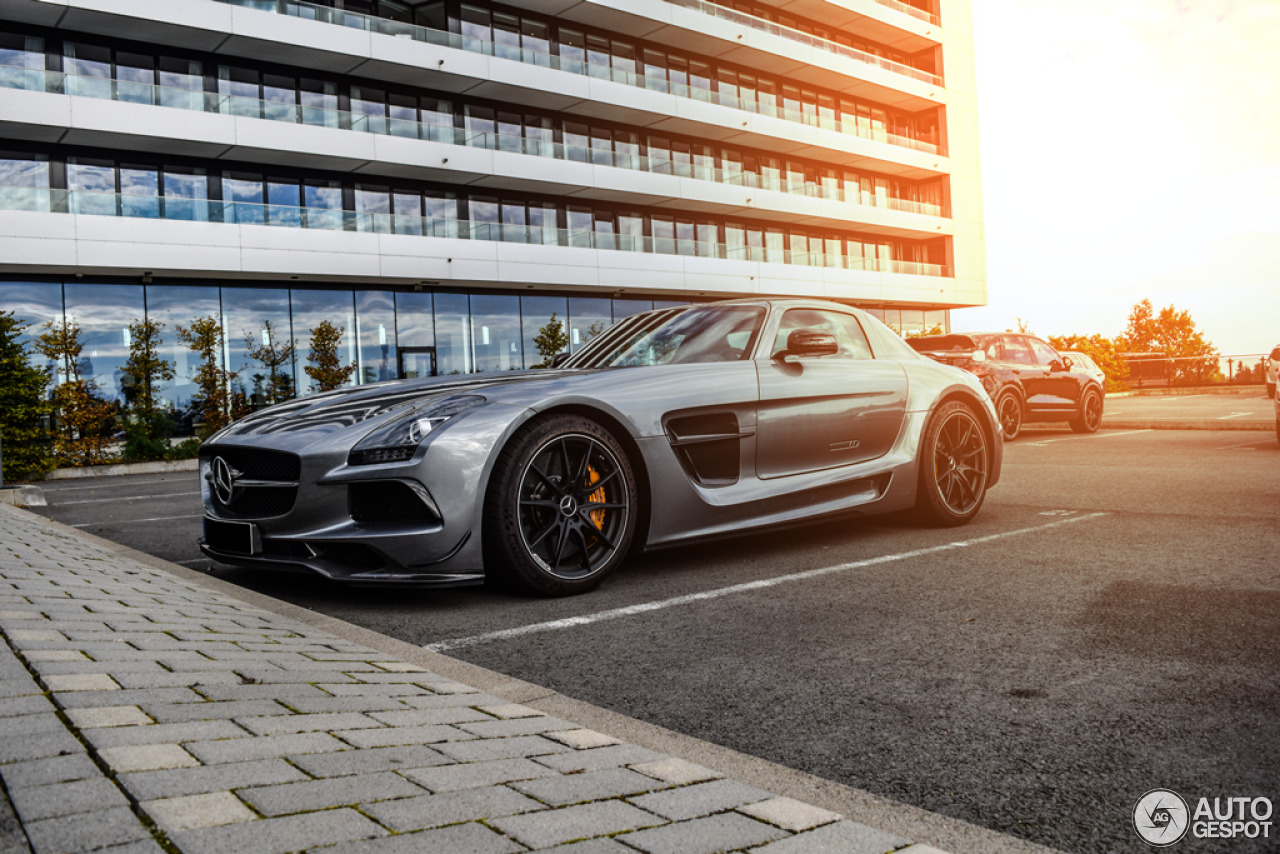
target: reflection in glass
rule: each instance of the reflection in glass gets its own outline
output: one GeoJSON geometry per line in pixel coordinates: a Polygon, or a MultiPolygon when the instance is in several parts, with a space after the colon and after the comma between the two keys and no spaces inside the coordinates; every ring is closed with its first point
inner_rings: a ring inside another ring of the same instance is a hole
{"type": "Polygon", "coordinates": [[[570,321],[569,328],[571,352],[575,352],[592,338],[608,327],[612,321],[612,311],[611,300],[607,298],[574,298],[569,300],[569,309],[570,321]]]}
{"type": "Polygon", "coordinates": [[[544,362],[547,358],[540,354],[533,340],[550,321],[553,313],[560,324],[562,332],[568,332],[568,300],[562,297],[524,296],[521,300],[522,326],[523,343],[525,356],[525,367],[531,367],[544,362]]]}
{"type": "MultiPolygon", "coordinates": [[[[309,394],[318,391],[312,379],[306,374],[305,367],[312,364],[309,360],[313,330],[326,320],[343,331],[338,346],[338,355],[341,365],[351,365],[357,361],[356,340],[356,330],[353,295],[350,290],[312,290],[294,289],[290,292],[293,326],[298,343],[296,358],[298,369],[298,386],[300,394],[309,394]]],[[[354,371],[348,385],[354,385],[358,380],[358,376],[354,371]]]]}
{"type": "Polygon", "coordinates": [[[118,170],[121,196],[120,201],[122,215],[132,217],[157,218],[159,214],[159,171],[152,167],[122,167],[118,170]]]}
{"type": "Polygon", "coordinates": [[[222,177],[222,190],[223,200],[231,203],[230,210],[224,213],[224,221],[242,224],[260,224],[264,223],[263,192],[263,182],[261,176],[250,173],[228,172],[222,177]]]}
{"type": "Polygon", "coordinates": [[[208,221],[208,179],[203,169],[182,169],[166,168],[164,178],[165,217],[169,219],[191,220],[202,222],[208,221]]]}
{"type": "Polygon", "coordinates": [[[70,283],[65,286],[65,303],[67,319],[81,326],[84,347],[81,358],[82,379],[95,381],[103,397],[127,403],[132,399],[134,389],[124,387],[122,367],[128,359],[130,339],[129,324],[144,318],[143,291],[142,285],[96,284],[70,283]]]}
{"type": "Polygon", "coordinates": [[[431,293],[412,292],[396,294],[396,301],[397,342],[399,347],[429,347],[435,345],[435,336],[433,312],[433,297],[431,293]]]}
{"type": "Polygon", "coordinates": [[[652,300],[623,298],[617,298],[612,301],[612,311],[615,322],[625,317],[652,309],[654,305],[652,300]]]}
{"type": "Polygon", "coordinates": [[[199,393],[195,380],[199,366],[199,356],[179,340],[178,327],[189,327],[195,319],[205,317],[219,317],[221,313],[219,289],[213,286],[189,286],[149,285],[146,289],[146,305],[148,319],[165,325],[160,331],[162,342],[160,357],[170,362],[174,369],[175,377],[160,390],[165,401],[178,410],[185,409],[199,393]]]}
{"type": "Polygon", "coordinates": [[[466,294],[438,293],[434,295],[438,374],[444,375],[468,373],[472,371],[472,359],[470,337],[470,322],[468,298],[466,294]]]}
{"type": "Polygon", "coordinates": [[[29,363],[34,366],[48,368],[52,377],[53,362],[35,353],[30,344],[33,338],[41,332],[40,326],[47,322],[60,320],[62,316],[62,287],[60,283],[31,282],[0,282],[0,310],[11,311],[23,327],[18,331],[17,340],[27,350],[29,363]]]}
{"type": "Polygon", "coordinates": [[[395,308],[393,291],[356,291],[356,327],[359,344],[359,375],[361,384],[390,380],[397,378],[395,308]]]}
{"type": "MultiPolygon", "coordinates": [[[[268,344],[267,321],[271,323],[271,336],[278,351],[293,341],[289,310],[288,290],[279,288],[239,288],[225,287],[223,291],[223,325],[229,369],[238,374],[232,385],[234,392],[244,394],[251,406],[256,408],[268,403],[270,376],[269,368],[249,355],[249,348],[268,344]]],[[[277,367],[277,372],[285,375],[294,388],[294,365],[290,363],[277,367]]]]}
{"type": "Polygon", "coordinates": [[[48,211],[50,207],[48,191],[50,176],[49,163],[44,155],[23,155],[15,157],[0,157],[0,210],[48,211]]]}
{"type": "Polygon", "coordinates": [[[69,157],[66,164],[67,184],[70,195],[70,212],[77,214],[116,215],[116,199],[114,195],[116,188],[114,166],[100,162],[82,162],[75,158],[69,157]]]}
{"type": "Polygon", "coordinates": [[[40,37],[10,33],[0,33],[0,86],[7,88],[35,90],[39,91],[45,89],[44,78],[45,57],[44,52],[44,39],[40,37]]]}
{"type": "Polygon", "coordinates": [[[475,355],[475,371],[501,371],[523,368],[523,363],[520,316],[520,299],[515,296],[476,294],[470,300],[473,348],[475,355]]]}

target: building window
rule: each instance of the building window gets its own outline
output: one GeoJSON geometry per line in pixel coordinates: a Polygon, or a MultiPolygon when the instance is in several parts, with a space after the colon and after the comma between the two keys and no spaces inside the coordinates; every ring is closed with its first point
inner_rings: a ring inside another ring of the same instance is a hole
{"type": "Polygon", "coordinates": [[[80,326],[83,348],[79,366],[82,380],[95,382],[102,397],[126,404],[131,402],[136,392],[124,382],[122,368],[128,358],[131,339],[130,324],[144,317],[143,289],[141,285],[77,283],[68,283],[64,288],[66,319],[80,326]]]}

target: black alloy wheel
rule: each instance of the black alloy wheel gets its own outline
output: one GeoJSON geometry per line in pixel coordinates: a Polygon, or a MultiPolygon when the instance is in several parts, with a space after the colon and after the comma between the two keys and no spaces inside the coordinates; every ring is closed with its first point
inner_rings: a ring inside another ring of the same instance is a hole
{"type": "Polygon", "coordinates": [[[597,423],[577,416],[555,416],[535,422],[515,437],[502,454],[494,473],[486,503],[486,572],[540,595],[570,595],[592,589],[625,558],[634,532],[636,485],[625,452],[614,438],[597,423]]]}
{"type": "Polygon", "coordinates": [[[1014,392],[1007,392],[999,398],[996,406],[1001,426],[1002,435],[1005,441],[1011,441],[1019,435],[1023,421],[1023,407],[1020,399],[1014,392]]]}
{"type": "Polygon", "coordinates": [[[970,406],[958,401],[951,401],[938,408],[927,427],[919,461],[920,475],[916,507],[917,512],[928,521],[941,526],[955,526],[966,524],[976,515],[984,501],[991,464],[987,436],[970,406]]]}
{"type": "Polygon", "coordinates": [[[1075,432],[1088,434],[1096,432],[1099,428],[1101,423],[1103,410],[1103,397],[1097,389],[1090,388],[1085,391],[1082,399],[1079,413],[1070,422],[1071,429],[1075,432]]]}

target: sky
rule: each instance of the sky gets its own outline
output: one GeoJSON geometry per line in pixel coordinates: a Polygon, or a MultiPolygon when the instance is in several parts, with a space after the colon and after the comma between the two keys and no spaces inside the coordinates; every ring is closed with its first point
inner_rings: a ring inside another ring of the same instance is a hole
{"type": "Polygon", "coordinates": [[[1280,342],[1280,0],[973,0],[988,277],[988,306],[952,312],[953,330],[1015,329],[1020,318],[1039,336],[1098,333],[1111,337],[1124,331],[1131,306],[1143,299],[1189,311],[1198,328],[1223,356],[1265,353],[1280,342]]]}

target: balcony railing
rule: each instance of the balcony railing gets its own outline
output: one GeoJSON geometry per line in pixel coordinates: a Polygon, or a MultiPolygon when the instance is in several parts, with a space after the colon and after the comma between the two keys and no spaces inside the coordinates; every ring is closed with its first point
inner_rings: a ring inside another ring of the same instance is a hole
{"type": "Polygon", "coordinates": [[[290,0],[215,0],[221,3],[323,22],[497,57],[665,93],[852,135],[888,142],[895,145],[935,154],[939,152],[938,145],[896,134],[804,110],[742,98],[685,83],[673,82],[663,77],[654,77],[587,61],[402,22],[290,0]]]}
{"type": "Polygon", "coordinates": [[[938,24],[938,19],[936,15],[931,12],[922,9],[899,0],[874,0],[879,4],[896,10],[921,20],[934,24],[938,24]]]}
{"type": "Polygon", "coordinates": [[[411,216],[381,212],[365,212],[183,197],[0,186],[0,210],[171,220],[236,225],[248,225],[460,239],[684,256],[934,276],[948,276],[945,266],[887,259],[853,258],[843,254],[712,242],[548,227],[411,216]]]}
{"type": "Polygon", "coordinates": [[[418,120],[356,112],[111,79],[0,65],[0,88],[12,88],[238,116],[413,139],[608,166],[773,191],[937,216],[942,216],[941,206],[802,181],[789,181],[752,172],[678,161],[651,155],[629,154],[514,135],[472,131],[418,120]]]}
{"type": "Polygon", "coordinates": [[[666,0],[674,5],[688,8],[756,30],[791,40],[811,47],[935,85],[941,85],[942,81],[938,75],[861,50],[809,34],[795,28],[778,24],[759,17],[703,0],[666,0]]]}

